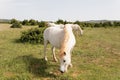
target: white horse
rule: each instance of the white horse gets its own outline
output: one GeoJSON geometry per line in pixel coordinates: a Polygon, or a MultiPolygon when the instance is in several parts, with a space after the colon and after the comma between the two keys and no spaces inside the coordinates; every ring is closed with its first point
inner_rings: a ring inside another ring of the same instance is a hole
{"type": "Polygon", "coordinates": [[[64,25],[62,24],[58,24],[52,23],[48,23],[48,27],[57,27],[64,28],[64,25]]]}
{"type": "MultiPolygon", "coordinates": [[[[83,36],[83,31],[79,25],[77,24],[73,24],[72,27],[73,31],[77,32],[77,35],[79,30],[81,36],[82,34],[83,36]]],[[[48,27],[57,27],[64,28],[64,25],[62,24],[48,23],[48,27]]]]}
{"type": "Polygon", "coordinates": [[[72,27],[74,31],[78,33],[79,30],[81,36],[82,34],[83,36],[83,31],[79,25],[78,24],[74,24],[72,27]]]}
{"type": "Polygon", "coordinates": [[[63,27],[65,28],[52,27],[48,27],[44,32],[44,57],[47,62],[46,50],[47,44],[49,41],[52,46],[52,51],[54,60],[57,61],[57,59],[55,55],[55,48],[61,49],[60,50],[59,54],[60,60],[60,70],[62,73],[67,72],[68,65],[69,66],[73,67],[72,66],[71,61],[71,53],[74,46],[76,42],[74,35],[72,31],[72,25],[74,24],[67,24],[63,27]]]}

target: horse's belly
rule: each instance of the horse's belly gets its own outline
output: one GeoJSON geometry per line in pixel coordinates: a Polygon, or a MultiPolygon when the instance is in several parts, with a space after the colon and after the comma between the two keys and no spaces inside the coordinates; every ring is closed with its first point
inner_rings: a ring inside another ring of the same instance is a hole
{"type": "Polygon", "coordinates": [[[53,41],[49,41],[51,45],[59,49],[60,49],[61,45],[61,41],[57,39],[54,39],[54,41],[52,40],[53,41]]]}
{"type": "Polygon", "coordinates": [[[53,36],[51,36],[49,40],[50,44],[55,47],[59,49],[61,48],[61,44],[63,39],[63,36],[59,36],[55,35],[53,36]],[[51,39],[51,37],[52,37],[52,38],[51,39]]]}

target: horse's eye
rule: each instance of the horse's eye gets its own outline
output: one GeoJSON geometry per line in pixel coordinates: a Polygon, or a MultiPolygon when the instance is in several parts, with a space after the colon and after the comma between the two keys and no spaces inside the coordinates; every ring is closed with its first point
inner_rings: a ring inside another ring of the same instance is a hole
{"type": "Polygon", "coordinates": [[[63,60],[63,62],[66,62],[66,60],[63,60]]]}

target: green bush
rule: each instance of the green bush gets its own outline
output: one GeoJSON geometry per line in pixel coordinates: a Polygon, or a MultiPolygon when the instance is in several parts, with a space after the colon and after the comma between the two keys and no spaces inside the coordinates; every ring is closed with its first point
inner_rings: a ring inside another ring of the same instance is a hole
{"type": "Polygon", "coordinates": [[[11,19],[10,22],[11,24],[19,22],[19,21],[15,19],[11,19]]]}
{"type": "Polygon", "coordinates": [[[43,21],[41,21],[40,23],[39,21],[39,26],[40,28],[45,27],[47,27],[47,23],[43,21]]]}
{"type": "Polygon", "coordinates": [[[36,43],[43,43],[43,31],[46,29],[44,28],[34,28],[30,29],[27,31],[22,32],[22,34],[20,40],[22,42],[36,43]]]}
{"type": "Polygon", "coordinates": [[[22,26],[20,22],[16,22],[12,24],[11,28],[22,28],[22,26]]]}

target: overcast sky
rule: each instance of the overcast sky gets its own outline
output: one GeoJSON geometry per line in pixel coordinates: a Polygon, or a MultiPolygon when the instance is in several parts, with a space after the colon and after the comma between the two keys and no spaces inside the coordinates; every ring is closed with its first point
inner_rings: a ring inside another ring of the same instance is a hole
{"type": "Polygon", "coordinates": [[[15,18],[19,20],[30,19],[42,20],[49,21],[55,21],[59,19],[61,19],[69,21],[74,21],[78,20],[82,21],[91,20],[102,20],[100,19],[109,20],[120,20],[120,0],[0,0],[0,18],[8,19],[15,18]]]}

